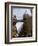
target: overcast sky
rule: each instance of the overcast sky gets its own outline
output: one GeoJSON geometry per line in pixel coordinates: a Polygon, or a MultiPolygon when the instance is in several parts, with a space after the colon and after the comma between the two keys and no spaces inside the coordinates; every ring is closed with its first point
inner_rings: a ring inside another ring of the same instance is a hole
{"type": "Polygon", "coordinates": [[[13,8],[12,11],[13,11],[12,15],[16,15],[16,17],[19,21],[19,19],[23,19],[23,15],[24,13],[27,14],[31,15],[31,9],[21,8],[13,8]]]}

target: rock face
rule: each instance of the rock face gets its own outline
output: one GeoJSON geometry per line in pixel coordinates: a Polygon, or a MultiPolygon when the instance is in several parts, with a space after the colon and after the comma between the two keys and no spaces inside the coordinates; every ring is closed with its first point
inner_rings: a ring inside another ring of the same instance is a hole
{"type": "Polygon", "coordinates": [[[16,25],[15,25],[11,27],[13,28],[12,29],[11,33],[12,37],[16,37],[17,31],[16,25]]]}
{"type": "Polygon", "coordinates": [[[17,32],[16,23],[16,19],[17,21],[16,16],[14,16],[12,20],[12,24],[11,31],[11,37],[16,37],[17,32]]]}
{"type": "Polygon", "coordinates": [[[24,20],[23,28],[19,35],[19,37],[31,37],[32,35],[32,16],[30,16],[27,14],[28,15],[24,14],[23,20],[24,20]]]}

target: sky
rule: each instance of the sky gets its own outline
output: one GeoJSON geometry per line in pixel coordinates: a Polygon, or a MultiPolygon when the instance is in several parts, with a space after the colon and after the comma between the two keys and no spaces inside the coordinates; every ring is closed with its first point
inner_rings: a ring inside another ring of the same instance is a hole
{"type": "Polygon", "coordinates": [[[23,14],[26,13],[24,14],[29,14],[31,17],[31,9],[21,8],[13,8],[12,11],[13,12],[12,15],[16,15],[16,17],[18,20],[23,19],[23,14]]]}

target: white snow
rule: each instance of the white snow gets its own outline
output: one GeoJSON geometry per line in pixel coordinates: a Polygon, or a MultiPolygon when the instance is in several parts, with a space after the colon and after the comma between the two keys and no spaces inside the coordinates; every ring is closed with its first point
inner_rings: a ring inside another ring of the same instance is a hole
{"type": "Polygon", "coordinates": [[[17,32],[19,33],[23,27],[23,22],[17,22],[16,24],[17,32]]]}

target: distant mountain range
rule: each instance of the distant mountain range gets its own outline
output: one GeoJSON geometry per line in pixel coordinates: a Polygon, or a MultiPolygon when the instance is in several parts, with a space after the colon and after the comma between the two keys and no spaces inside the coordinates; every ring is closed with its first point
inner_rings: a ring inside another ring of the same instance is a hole
{"type": "Polygon", "coordinates": [[[24,20],[17,20],[17,22],[24,22],[24,20]]]}

